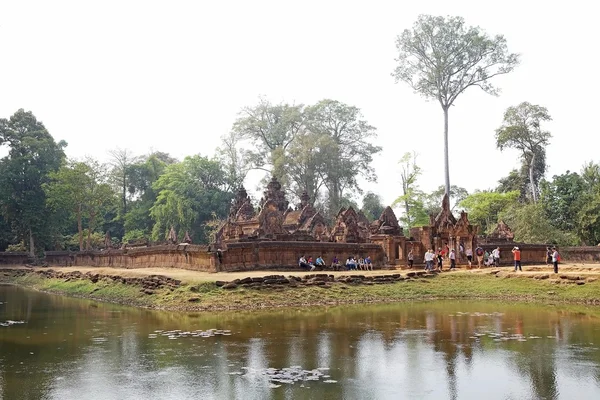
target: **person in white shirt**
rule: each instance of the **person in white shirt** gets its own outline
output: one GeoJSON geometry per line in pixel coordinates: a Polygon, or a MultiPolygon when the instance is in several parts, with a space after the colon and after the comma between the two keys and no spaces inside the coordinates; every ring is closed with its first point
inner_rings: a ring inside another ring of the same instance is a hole
{"type": "Polygon", "coordinates": [[[500,248],[498,247],[492,251],[492,253],[494,261],[494,265],[497,267],[501,266],[500,265],[500,248]]]}
{"type": "Polygon", "coordinates": [[[456,265],[456,253],[454,249],[452,249],[449,256],[451,264],[450,269],[453,270],[455,269],[456,265]]]}
{"type": "Polygon", "coordinates": [[[304,269],[310,270],[311,266],[308,263],[304,255],[302,256],[301,256],[298,263],[301,268],[304,269]]]}
{"type": "Polygon", "coordinates": [[[433,269],[434,257],[435,256],[432,249],[428,249],[424,256],[425,265],[426,263],[425,269],[429,271],[432,271],[433,269]]]}
{"type": "Polygon", "coordinates": [[[558,265],[560,256],[556,248],[554,246],[552,249],[552,261],[554,269],[554,273],[558,273],[558,265]]]}
{"type": "Polygon", "coordinates": [[[472,249],[468,249],[467,248],[466,253],[468,264],[469,270],[472,266],[473,253],[472,249]]]}

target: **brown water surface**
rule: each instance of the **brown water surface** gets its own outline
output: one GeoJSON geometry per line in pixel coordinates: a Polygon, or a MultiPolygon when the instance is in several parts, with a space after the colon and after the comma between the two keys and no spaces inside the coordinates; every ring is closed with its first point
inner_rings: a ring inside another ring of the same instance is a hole
{"type": "Polygon", "coordinates": [[[388,305],[354,306],[244,313],[188,314],[144,310],[38,293],[13,286],[0,286],[0,398],[8,399],[310,399],[600,399],[600,309],[541,305],[445,301],[388,305]]]}

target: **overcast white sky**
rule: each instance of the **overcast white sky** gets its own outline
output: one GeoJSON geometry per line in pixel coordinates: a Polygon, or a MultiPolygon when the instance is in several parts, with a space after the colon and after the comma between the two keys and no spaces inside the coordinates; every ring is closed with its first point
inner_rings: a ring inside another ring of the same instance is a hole
{"type": "MultiPolygon", "coordinates": [[[[7,118],[20,108],[31,110],[57,140],[67,140],[69,157],[92,156],[106,160],[108,150],[118,146],[142,155],[153,149],[167,152],[179,158],[196,153],[212,155],[221,135],[228,132],[240,108],[257,103],[260,94],[273,101],[310,104],[329,97],[361,108],[366,120],[378,128],[378,142],[384,149],[374,163],[380,182],[364,186],[390,203],[400,194],[398,160],[404,152],[417,150],[423,171],[421,187],[428,191],[443,184],[443,117],[440,105],[417,96],[405,83],[394,84],[395,37],[405,28],[410,28],[419,14],[464,16],[468,24],[481,26],[490,34],[504,33],[510,50],[522,55],[522,64],[511,74],[494,80],[503,92],[494,98],[473,87],[459,98],[450,113],[450,182],[471,190],[491,188],[519,162],[515,151],[498,152],[493,138],[506,107],[527,101],[547,107],[554,120],[545,127],[554,135],[548,150],[549,176],[579,169],[586,160],[599,161],[597,115],[600,102],[597,5],[592,1],[575,0],[564,2],[510,0],[494,3],[478,1],[269,1],[263,0],[217,1],[57,1],[2,0],[0,6],[0,117],[7,118]]],[[[256,178],[246,185],[254,190],[256,178]]]]}

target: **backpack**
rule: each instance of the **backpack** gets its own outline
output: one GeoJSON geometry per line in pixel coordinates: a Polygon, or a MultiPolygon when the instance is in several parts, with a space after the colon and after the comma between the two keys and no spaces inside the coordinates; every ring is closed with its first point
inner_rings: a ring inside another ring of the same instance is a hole
{"type": "Polygon", "coordinates": [[[483,249],[479,248],[477,248],[476,251],[476,255],[478,256],[482,256],[484,254],[483,249]]]}

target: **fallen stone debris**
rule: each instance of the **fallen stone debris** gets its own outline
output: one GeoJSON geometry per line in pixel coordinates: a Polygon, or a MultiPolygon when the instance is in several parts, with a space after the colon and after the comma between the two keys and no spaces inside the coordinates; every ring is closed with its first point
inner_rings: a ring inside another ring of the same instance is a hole
{"type": "Polygon", "coordinates": [[[421,279],[428,279],[437,276],[437,273],[429,273],[425,271],[410,271],[403,276],[400,274],[393,274],[366,276],[364,275],[343,275],[337,276],[329,274],[311,274],[300,276],[269,275],[261,277],[248,277],[231,281],[215,281],[216,286],[226,289],[235,289],[239,287],[255,289],[260,290],[261,289],[281,287],[298,287],[319,286],[324,288],[328,288],[336,284],[365,285],[389,284],[403,281],[407,281],[421,279]]]}

